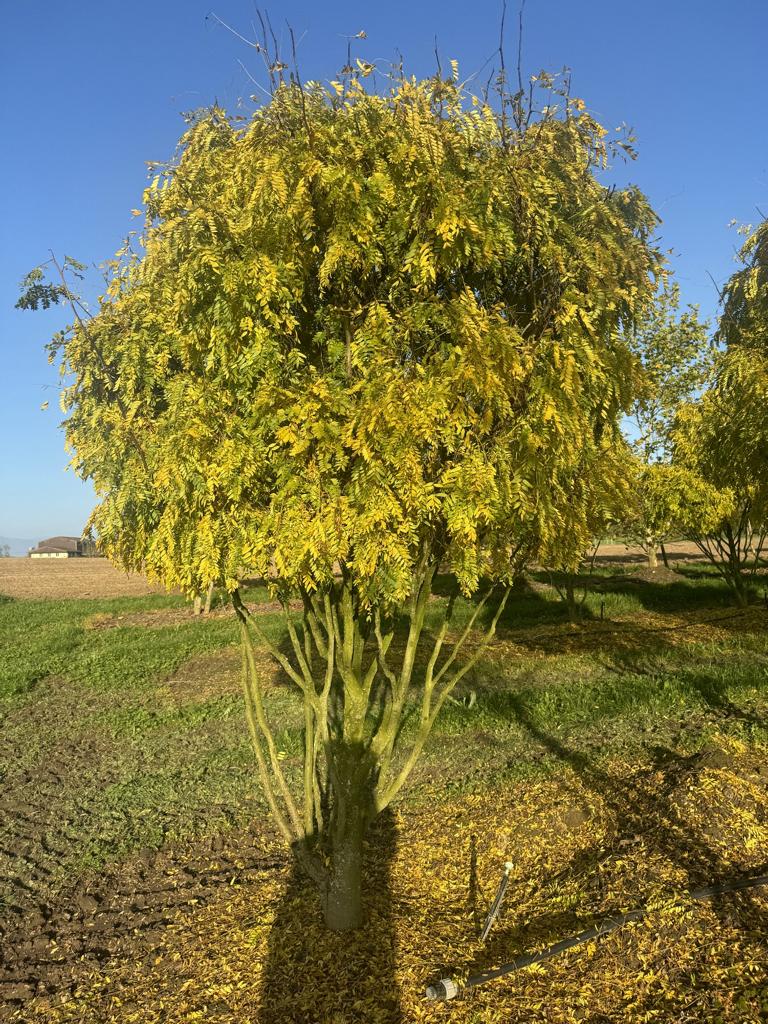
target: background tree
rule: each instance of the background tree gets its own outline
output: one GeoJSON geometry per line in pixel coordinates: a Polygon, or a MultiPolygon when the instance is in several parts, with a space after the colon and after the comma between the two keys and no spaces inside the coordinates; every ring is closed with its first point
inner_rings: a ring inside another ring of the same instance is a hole
{"type": "Polygon", "coordinates": [[[720,570],[739,604],[748,603],[747,580],[761,568],[768,532],[768,222],[764,221],[749,235],[740,253],[741,268],[730,278],[723,292],[723,308],[716,339],[725,346],[716,361],[713,385],[697,404],[683,411],[676,433],[677,458],[721,492],[727,509],[709,536],[703,535],[701,524],[692,516],[691,528],[700,547],[720,570]]]}
{"type": "Polygon", "coordinates": [[[628,504],[630,515],[625,521],[625,528],[640,544],[647,556],[649,568],[656,569],[658,549],[673,528],[679,497],[680,475],[674,471],[655,467],[668,467],[672,454],[672,432],[677,412],[683,403],[691,400],[704,385],[711,370],[712,348],[708,341],[709,324],[699,321],[698,307],[689,305],[684,311],[680,310],[679,286],[665,279],[653,299],[627,332],[627,342],[643,368],[647,385],[636,396],[630,409],[631,444],[639,463],[636,479],[639,490],[634,502],[628,504]],[[666,485],[671,486],[670,494],[663,492],[666,485]]]}
{"type": "Polygon", "coordinates": [[[721,441],[724,458],[755,479],[768,475],[768,220],[764,220],[754,231],[750,231],[740,253],[741,268],[730,279],[723,291],[723,308],[716,339],[726,347],[719,363],[716,390],[727,428],[721,441]]]}
{"type": "Polygon", "coordinates": [[[686,493],[680,521],[681,526],[720,573],[740,607],[749,603],[748,580],[754,577],[760,567],[768,533],[768,476],[752,474],[747,462],[734,462],[731,457],[732,439],[727,438],[734,396],[728,390],[717,387],[707,391],[698,402],[680,410],[675,436],[676,441],[675,462],[697,481],[686,493]]]}
{"type": "Polygon", "coordinates": [[[552,553],[553,561],[546,566],[550,571],[550,580],[567,607],[570,622],[575,624],[581,621],[591,581],[591,577],[600,543],[614,524],[625,522],[627,508],[637,491],[635,476],[635,462],[631,450],[621,434],[612,433],[597,444],[590,437],[582,450],[581,468],[574,476],[572,487],[572,503],[564,511],[565,518],[572,520],[564,527],[586,540],[586,545],[580,552],[568,547],[552,553]]]}
{"type": "Polygon", "coordinates": [[[636,387],[634,362],[618,331],[647,299],[660,258],[649,242],[656,220],[641,192],[607,190],[594,175],[609,156],[605,131],[567,94],[523,116],[521,98],[501,94],[499,108],[461,94],[456,75],[419,82],[396,73],[376,95],[361,80],[374,69],[361,63],[360,70],[326,86],[283,81],[245,125],[217,108],[192,117],[173,163],[159,172],[145,193],[146,221],[137,249],[122,249],[95,318],[85,319],[64,276],[21,301],[31,306],[52,294],[74,304],[76,323],[51,346],[73,383],[64,390],[65,428],[77,472],[93,481],[100,501],[91,519],[105,551],[115,562],[199,594],[214,580],[224,580],[240,620],[246,714],[262,785],[277,826],[319,888],[332,929],[360,924],[362,838],[370,821],[396,798],[414,767],[442,705],[482,654],[504,609],[508,583],[529,557],[568,559],[586,546],[587,517],[577,513],[589,490],[579,487],[584,444],[607,444],[636,387]],[[277,747],[253,638],[270,650],[296,689],[303,726],[303,768],[298,781],[277,747]],[[285,644],[266,636],[238,590],[241,578],[263,575],[285,609],[285,644]],[[429,603],[437,571],[449,572],[455,587],[447,602],[429,603]],[[474,625],[483,624],[485,640],[466,655],[464,645],[474,625]],[[300,619],[287,606],[294,595],[303,603],[300,619]]]}

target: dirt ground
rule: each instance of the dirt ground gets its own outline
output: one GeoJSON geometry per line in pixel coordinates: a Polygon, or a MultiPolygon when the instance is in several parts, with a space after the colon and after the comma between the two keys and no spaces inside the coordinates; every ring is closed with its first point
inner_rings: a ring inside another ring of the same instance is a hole
{"type": "MultiPolygon", "coordinates": [[[[599,577],[609,608],[614,585],[630,610],[576,627],[560,619],[514,624],[493,645],[481,686],[510,677],[524,698],[506,706],[504,724],[494,733],[490,717],[446,735],[444,750],[484,745],[490,753],[475,760],[436,754],[415,781],[423,795],[383,820],[369,858],[369,925],[351,938],[329,936],[322,925],[316,895],[294,872],[253,789],[251,761],[240,762],[227,730],[245,731],[226,703],[239,692],[240,653],[218,620],[234,613],[217,606],[179,661],[161,658],[163,635],[183,637],[190,606],[104,611],[94,604],[83,624],[95,658],[141,655],[140,640],[118,644],[122,626],[157,630],[158,660],[147,662],[147,687],[106,688],[102,675],[44,676],[27,698],[9,706],[0,727],[0,1020],[19,1024],[326,1024],[466,1024],[515,1020],[553,1024],[722,1020],[723,1024],[768,1022],[767,887],[678,914],[676,900],[692,888],[768,871],[768,779],[764,742],[764,707],[756,696],[765,656],[763,604],[739,611],[686,599],[676,613],[631,605],[635,593],[660,592],[667,581],[708,595],[708,586],[660,569],[651,577],[635,553],[617,545],[605,549],[605,563],[633,562],[621,576],[599,577]],[[584,730],[563,712],[563,688],[546,703],[524,696],[564,672],[577,687],[588,682],[587,654],[609,674],[624,673],[638,689],[655,672],[662,688],[685,681],[702,699],[662,705],[669,710],[652,722],[633,710],[631,734],[648,734],[636,749],[606,758],[615,716],[584,702],[584,730]],[[423,1000],[424,986],[447,973],[465,976],[550,944],[649,899],[661,908],[646,920],[566,957],[438,1007],[423,1000]],[[515,860],[512,892],[487,947],[475,935],[507,859],[515,860]],[[101,847],[97,839],[138,835],[146,816],[161,822],[173,838],[101,847]],[[521,656],[568,657],[540,675],[530,661],[512,678],[502,668],[521,656]],[[730,658],[737,681],[742,647],[756,688],[730,691],[725,681],[730,658]],[[161,779],[161,763],[196,781],[188,787],[134,781],[161,779]],[[238,778],[244,811],[218,779],[238,778]],[[556,758],[557,774],[532,766],[556,758]],[[519,762],[527,774],[504,773],[519,762]],[[708,741],[695,750],[685,737],[708,741]]],[[[12,563],[37,598],[52,596],[41,584],[58,581],[67,597],[124,594],[98,586],[138,585],[127,594],[152,593],[145,580],[124,577],[102,560],[38,563],[0,559],[0,594],[11,575],[3,563],[12,563]],[[80,570],[91,571],[90,591],[72,590],[80,570]]],[[[280,674],[265,651],[256,650],[275,684],[280,674]]],[[[676,544],[671,566],[695,556],[676,544]]],[[[277,604],[263,600],[252,611],[276,612],[277,604]]]]}
{"type": "MultiPolygon", "coordinates": [[[[624,563],[647,562],[647,557],[639,546],[630,546],[623,544],[603,544],[598,550],[596,561],[624,563]]],[[[685,541],[666,543],[665,548],[670,563],[681,562],[699,561],[704,560],[704,556],[693,542],[685,541]]],[[[658,562],[662,564],[661,552],[658,551],[658,562]]]]}
{"type": "MultiPolygon", "coordinates": [[[[586,905],[597,920],[618,906],[635,906],[656,885],[656,900],[722,878],[756,877],[765,870],[761,808],[767,787],[762,763],[749,756],[707,749],[696,755],[629,769],[629,776],[599,773],[606,791],[599,797],[591,786],[598,778],[570,776],[567,797],[555,781],[522,784],[515,797],[499,791],[420,809],[406,809],[383,821],[369,848],[368,927],[347,937],[327,933],[319,920],[314,893],[297,877],[288,878],[288,860],[264,824],[200,844],[143,853],[75,886],[61,901],[37,906],[33,936],[28,913],[4,935],[10,955],[0,971],[0,1002],[16,1024],[190,1024],[194,1021],[305,1024],[309,1021],[446,1022],[448,1014],[423,1001],[424,984],[446,973],[462,976],[584,928],[586,905]],[[521,833],[527,837],[513,876],[517,902],[508,904],[487,946],[478,943],[471,928],[498,879],[498,861],[521,833]],[[546,886],[524,884],[541,873],[571,897],[556,912],[546,886]],[[348,1013],[353,990],[355,1015],[348,1013]]],[[[764,889],[755,889],[744,897],[687,909],[686,920],[652,913],[646,925],[620,932],[590,949],[451,1003],[453,1021],[702,1021],[710,1019],[751,1024],[761,1019],[753,991],[741,1010],[715,1018],[711,1012],[719,1000],[706,971],[741,971],[750,960],[755,987],[765,978],[762,939],[767,919],[764,889]],[[696,1015],[664,1014],[664,1001],[684,985],[696,1015]],[[521,1014],[553,1002],[559,989],[578,1013],[521,1014]],[[688,984],[692,969],[704,971],[699,992],[688,984]]]]}
{"type": "Polygon", "coordinates": [[[33,599],[99,598],[146,595],[165,592],[164,588],[150,584],[142,575],[122,573],[105,558],[31,559],[26,557],[0,558],[0,593],[14,598],[33,599]]]}

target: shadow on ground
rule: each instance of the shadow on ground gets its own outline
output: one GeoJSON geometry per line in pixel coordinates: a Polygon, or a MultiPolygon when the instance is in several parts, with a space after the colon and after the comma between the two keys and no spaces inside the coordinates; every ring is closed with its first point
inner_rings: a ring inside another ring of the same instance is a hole
{"type": "Polygon", "coordinates": [[[390,866],[396,850],[397,835],[393,815],[385,810],[371,827],[366,842],[364,877],[365,925],[355,932],[333,933],[325,928],[316,889],[296,865],[293,870],[271,930],[260,995],[259,1024],[356,1024],[361,1021],[377,1024],[400,1024],[403,1020],[400,1003],[400,992],[396,977],[396,943],[392,913],[390,866]]]}
{"type": "MultiPolygon", "coordinates": [[[[736,768],[727,752],[710,749],[686,758],[663,746],[653,748],[653,764],[630,779],[616,778],[596,761],[535,724],[522,702],[512,712],[533,741],[574,771],[583,784],[601,797],[614,820],[614,835],[608,849],[601,842],[579,853],[557,877],[547,880],[550,885],[565,877],[586,876],[599,898],[601,868],[613,859],[627,856],[625,849],[645,848],[651,856],[658,856],[685,879],[681,890],[714,885],[739,877],[763,875],[768,868],[768,863],[743,854],[727,861],[713,846],[722,845],[719,822],[708,822],[697,836],[675,813],[677,803],[696,787],[699,774],[706,768],[736,768]]],[[[606,914],[601,913],[588,920],[573,913],[558,911],[524,923],[498,928],[470,968],[469,974],[511,960],[533,948],[541,948],[599,922],[606,914]]],[[[708,904],[723,923],[763,937],[768,936],[768,913],[758,890],[716,897],[708,904]]],[[[746,715],[714,687],[701,685],[698,691],[709,706],[721,715],[741,719],[746,715]]],[[[674,973],[674,937],[670,938],[668,970],[674,973]]],[[[760,940],[768,951],[768,937],[760,940]]]]}

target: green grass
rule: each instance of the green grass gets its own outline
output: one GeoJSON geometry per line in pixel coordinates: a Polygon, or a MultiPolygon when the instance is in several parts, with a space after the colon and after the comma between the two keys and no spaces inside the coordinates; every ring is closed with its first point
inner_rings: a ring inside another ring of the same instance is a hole
{"type": "Polygon", "coordinates": [[[84,624],[89,617],[97,613],[115,613],[143,611],[159,608],[178,606],[182,599],[174,597],[152,596],[140,598],[124,598],[104,600],[71,600],[47,601],[5,600],[0,605],[0,648],[3,652],[2,668],[0,672],[0,702],[23,694],[43,678],[64,672],[70,664],[70,659],[92,640],[93,633],[86,630],[84,624]]]}

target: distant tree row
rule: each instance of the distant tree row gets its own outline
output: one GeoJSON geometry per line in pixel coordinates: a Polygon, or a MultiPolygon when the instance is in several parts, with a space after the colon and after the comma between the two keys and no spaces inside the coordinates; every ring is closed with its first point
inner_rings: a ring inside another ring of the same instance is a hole
{"type": "Polygon", "coordinates": [[[596,508],[594,540],[612,531],[638,543],[647,554],[649,568],[656,568],[658,551],[670,537],[691,539],[721,575],[739,605],[748,603],[748,581],[765,565],[768,526],[768,226],[765,222],[749,232],[740,254],[741,267],[723,288],[720,324],[712,336],[695,307],[679,310],[679,288],[665,280],[652,300],[628,328],[626,341],[642,368],[642,383],[629,406],[627,446],[616,454],[627,490],[624,494],[614,489],[614,502],[599,500],[606,492],[605,476],[588,484],[596,508]]]}

